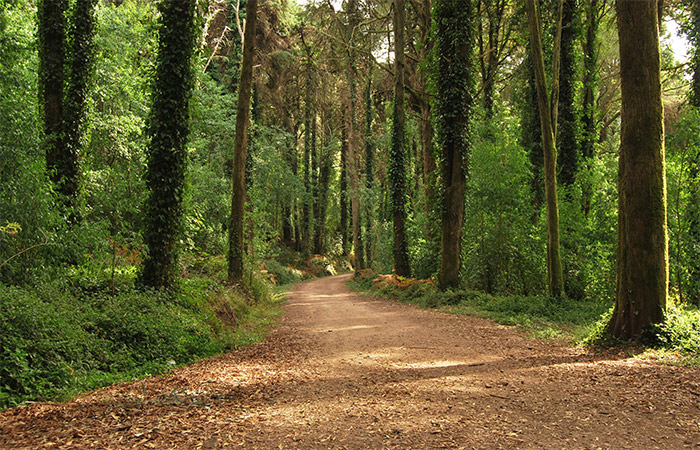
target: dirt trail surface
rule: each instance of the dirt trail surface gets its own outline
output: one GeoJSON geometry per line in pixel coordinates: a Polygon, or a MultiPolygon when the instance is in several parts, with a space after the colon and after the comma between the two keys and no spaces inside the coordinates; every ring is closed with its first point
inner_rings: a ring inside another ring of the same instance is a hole
{"type": "Polygon", "coordinates": [[[259,345],[201,362],[143,382],[121,384],[93,392],[66,403],[40,403],[0,413],[0,448],[5,448],[274,449],[434,449],[444,448],[489,449],[665,449],[700,448],[700,370],[591,353],[553,343],[530,340],[517,330],[477,318],[459,317],[350,293],[345,285],[348,275],[301,283],[291,290],[282,323],[259,345]]]}

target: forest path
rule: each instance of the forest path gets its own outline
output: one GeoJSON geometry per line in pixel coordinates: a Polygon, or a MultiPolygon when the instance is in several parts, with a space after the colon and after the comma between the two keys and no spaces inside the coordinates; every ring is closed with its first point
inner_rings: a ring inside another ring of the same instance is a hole
{"type": "Polygon", "coordinates": [[[478,318],[455,316],[352,293],[345,287],[349,274],[302,283],[292,288],[281,324],[259,345],[200,362],[164,376],[102,389],[65,403],[40,403],[0,413],[0,448],[143,448],[347,449],[520,448],[543,449],[665,449],[700,448],[700,370],[593,353],[555,343],[530,340],[519,331],[478,318]]]}

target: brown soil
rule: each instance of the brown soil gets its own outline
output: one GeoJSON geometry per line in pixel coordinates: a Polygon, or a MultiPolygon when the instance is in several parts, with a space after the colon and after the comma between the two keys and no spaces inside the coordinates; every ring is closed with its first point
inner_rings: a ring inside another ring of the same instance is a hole
{"type": "Polygon", "coordinates": [[[700,448],[700,370],[666,365],[527,339],[520,331],[477,318],[453,316],[353,294],[345,286],[348,275],[305,282],[291,290],[283,321],[263,343],[241,351],[206,360],[163,376],[95,391],[66,403],[38,403],[0,413],[0,448],[164,448],[327,449],[523,448],[538,449],[665,449],[700,448]]]}

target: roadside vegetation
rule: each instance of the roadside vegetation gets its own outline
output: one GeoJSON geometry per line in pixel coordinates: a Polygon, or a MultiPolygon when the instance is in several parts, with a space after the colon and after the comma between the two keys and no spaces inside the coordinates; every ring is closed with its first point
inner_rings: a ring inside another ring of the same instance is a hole
{"type": "MultiPolygon", "coordinates": [[[[557,298],[541,295],[526,296],[522,295],[493,295],[461,287],[453,290],[441,291],[433,280],[419,280],[387,275],[375,277],[373,273],[366,271],[349,283],[352,288],[370,294],[448,313],[469,315],[491,319],[500,324],[520,327],[539,339],[559,339],[574,345],[587,345],[597,347],[624,346],[631,344],[612,339],[606,331],[612,309],[612,302],[590,299],[574,300],[567,297],[557,298]]],[[[672,303],[668,306],[666,322],[649,329],[639,342],[634,343],[635,352],[647,350],[657,359],[679,362],[692,365],[700,365],[700,311],[696,306],[672,303]]]]}

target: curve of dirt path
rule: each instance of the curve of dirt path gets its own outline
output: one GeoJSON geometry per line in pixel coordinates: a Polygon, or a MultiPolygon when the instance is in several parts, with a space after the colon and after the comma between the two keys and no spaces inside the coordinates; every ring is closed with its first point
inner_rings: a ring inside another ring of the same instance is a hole
{"type": "Polygon", "coordinates": [[[500,326],[488,320],[454,316],[351,293],[345,285],[348,275],[305,282],[292,288],[281,324],[259,345],[194,364],[161,377],[109,387],[64,403],[40,403],[0,413],[0,448],[125,448],[366,449],[428,449],[449,448],[482,449],[665,449],[700,448],[700,370],[597,354],[552,343],[531,340],[513,328],[500,326]]]}

